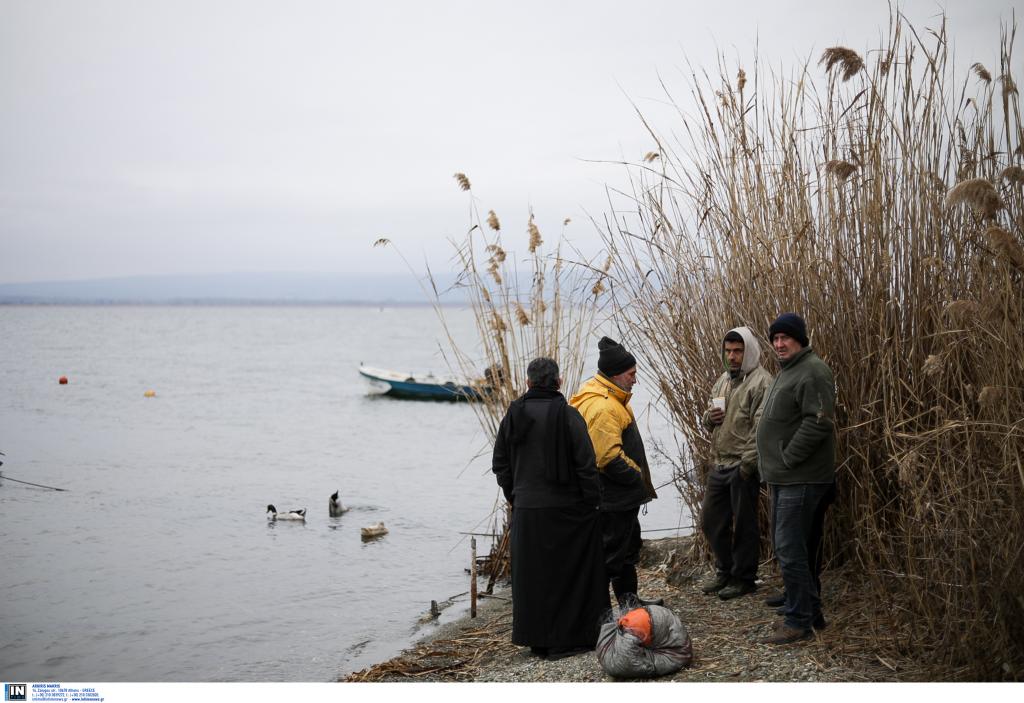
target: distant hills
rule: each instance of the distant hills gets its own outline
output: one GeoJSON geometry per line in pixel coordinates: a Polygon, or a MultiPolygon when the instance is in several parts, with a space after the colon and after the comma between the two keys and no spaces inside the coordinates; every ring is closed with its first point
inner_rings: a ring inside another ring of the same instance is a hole
{"type": "MultiPolygon", "coordinates": [[[[431,290],[429,281],[420,283],[413,274],[310,273],[269,272],[215,274],[141,276],[69,281],[48,281],[0,284],[0,304],[332,304],[344,303],[367,304],[428,304],[433,301],[423,289],[431,290]]],[[[448,290],[441,297],[442,303],[461,303],[466,299],[461,290],[449,290],[455,281],[455,275],[435,276],[439,290],[448,290]]]]}

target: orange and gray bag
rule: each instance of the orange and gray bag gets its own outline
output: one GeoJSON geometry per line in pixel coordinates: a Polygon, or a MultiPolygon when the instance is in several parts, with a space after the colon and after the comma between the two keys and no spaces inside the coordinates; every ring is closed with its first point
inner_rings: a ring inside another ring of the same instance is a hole
{"type": "Polygon", "coordinates": [[[602,625],[596,647],[597,657],[604,670],[610,675],[617,678],[651,678],[673,673],[693,663],[692,645],[688,632],[674,613],[665,607],[652,605],[630,610],[617,619],[602,625]]]}

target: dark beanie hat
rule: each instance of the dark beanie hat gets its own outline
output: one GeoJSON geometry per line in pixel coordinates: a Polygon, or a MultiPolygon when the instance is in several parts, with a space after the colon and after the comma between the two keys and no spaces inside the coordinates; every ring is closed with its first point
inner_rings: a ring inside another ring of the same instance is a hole
{"type": "Polygon", "coordinates": [[[603,374],[609,377],[618,375],[636,366],[636,359],[622,345],[607,337],[602,337],[598,343],[599,354],[598,367],[603,374]]]}
{"type": "Polygon", "coordinates": [[[776,320],[772,323],[769,329],[768,336],[770,342],[773,338],[776,333],[783,333],[793,338],[805,347],[809,345],[809,340],[807,334],[805,321],[798,315],[794,313],[789,312],[780,314],[776,320]]]}

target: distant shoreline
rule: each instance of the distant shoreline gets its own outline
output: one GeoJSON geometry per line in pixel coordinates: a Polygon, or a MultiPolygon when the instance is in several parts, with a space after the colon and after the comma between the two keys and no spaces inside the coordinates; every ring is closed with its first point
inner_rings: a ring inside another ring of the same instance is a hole
{"type": "Polygon", "coordinates": [[[0,298],[0,306],[45,307],[100,307],[104,306],[147,307],[356,307],[425,308],[437,305],[447,309],[467,307],[467,303],[457,301],[436,303],[427,301],[405,301],[385,300],[377,301],[355,300],[276,300],[254,299],[225,299],[209,298],[154,300],[86,299],[47,299],[13,298],[0,298]]]}

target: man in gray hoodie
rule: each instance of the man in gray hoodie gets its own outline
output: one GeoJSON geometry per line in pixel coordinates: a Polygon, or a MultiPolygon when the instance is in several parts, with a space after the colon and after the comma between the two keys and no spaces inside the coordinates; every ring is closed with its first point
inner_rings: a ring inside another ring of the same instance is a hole
{"type": "Polygon", "coordinates": [[[702,508],[702,529],[715,556],[716,575],[701,587],[705,594],[716,593],[725,601],[754,591],[759,559],[760,537],[757,510],[760,487],[757,463],[756,430],[766,390],[772,384],[772,377],[760,364],[761,348],[749,327],[737,327],[726,333],[722,345],[722,360],[726,369],[712,387],[710,408],[704,413],[703,422],[711,432],[711,461],[702,508]]]}
{"type": "Polygon", "coordinates": [[[823,528],[824,511],[835,492],[835,432],[834,421],[836,390],[832,372],[827,365],[810,347],[805,321],[795,313],[783,313],[769,327],[769,336],[781,368],[764,401],[764,410],[756,431],[760,473],[769,487],[772,508],[774,545],[785,589],[784,620],[763,643],[785,644],[810,637],[813,629],[825,627],[815,562],[823,528]]]}

